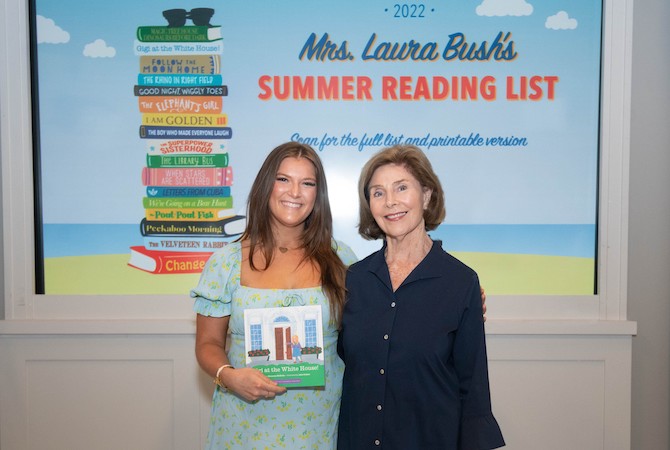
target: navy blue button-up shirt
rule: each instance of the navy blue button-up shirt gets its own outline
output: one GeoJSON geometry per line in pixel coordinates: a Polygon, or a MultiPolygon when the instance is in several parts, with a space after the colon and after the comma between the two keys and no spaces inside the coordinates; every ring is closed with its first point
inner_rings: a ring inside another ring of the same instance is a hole
{"type": "Polygon", "coordinates": [[[407,450],[493,449],[504,445],[504,440],[491,410],[486,350],[479,281],[475,272],[443,250],[438,240],[426,256],[394,293],[383,249],[350,267],[346,278],[347,296],[337,350],[346,364],[338,434],[338,450],[364,449],[407,450]]]}

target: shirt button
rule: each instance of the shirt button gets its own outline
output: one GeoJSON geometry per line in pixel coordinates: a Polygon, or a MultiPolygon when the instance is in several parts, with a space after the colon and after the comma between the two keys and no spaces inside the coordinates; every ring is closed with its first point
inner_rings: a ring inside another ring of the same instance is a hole
{"type": "Polygon", "coordinates": [[[390,306],[393,308],[397,305],[396,304],[395,302],[392,302],[390,306]]]}
{"type": "Polygon", "coordinates": [[[388,340],[389,339],[389,335],[387,334],[386,333],[383,337],[384,340],[388,340]]]}
{"type": "Polygon", "coordinates": [[[381,411],[382,409],[382,405],[377,405],[377,407],[376,407],[378,411],[381,411]]]}
{"type": "Polygon", "coordinates": [[[380,374],[382,374],[382,376],[385,372],[383,368],[381,369],[380,370],[380,374]]]}
{"type": "Polygon", "coordinates": [[[381,444],[380,439],[379,441],[378,439],[374,441],[374,443],[377,447],[378,446],[381,444]]]}

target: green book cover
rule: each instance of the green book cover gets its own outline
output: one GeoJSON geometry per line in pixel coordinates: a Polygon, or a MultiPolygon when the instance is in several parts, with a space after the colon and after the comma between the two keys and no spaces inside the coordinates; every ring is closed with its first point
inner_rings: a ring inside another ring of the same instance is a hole
{"type": "MultiPolygon", "coordinates": [[[[307,387],[321,387],[325,385],[325,352],[322,333],[322,310],[320,305],[309,305],[305,306],[290,306],[275,308],[251,308],[244,311],[246,366],[255,368],[280,385],[288,388],[307,387]]],[[[297,295],[289,294],[287,299],[289,306],[297,295]]]]}
{"type": "Polygon", "coordinates": [[[173,27],[163,26],[141,26],[137,28],[137,37],[139,41],[144,42],[209,42],[223,39],[221,38],[221,26],[192,26],[173,27]]]}

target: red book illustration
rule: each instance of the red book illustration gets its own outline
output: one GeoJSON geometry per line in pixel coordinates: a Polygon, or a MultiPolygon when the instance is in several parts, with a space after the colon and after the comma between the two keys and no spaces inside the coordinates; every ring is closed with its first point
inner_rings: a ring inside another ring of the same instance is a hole
{"type": "Polygon", "coordinates": [[[131,251],[128,265],[155,274],[172,274],[201,273],[207,260],[211,256],[212,252],[183,252],[161,251],[149,250],[142,246],[134,246],[130,248],[131,251]]]}
{"type": "Polygon", "coordinates": [[[142,181],[145,186],[153,185],[154,186],[231,186],[233,182],[233,174],[232,167],[225,167],[203,168],[198,167],[186,168],[150,168],[144,167],[142,171],[142,181]]]}

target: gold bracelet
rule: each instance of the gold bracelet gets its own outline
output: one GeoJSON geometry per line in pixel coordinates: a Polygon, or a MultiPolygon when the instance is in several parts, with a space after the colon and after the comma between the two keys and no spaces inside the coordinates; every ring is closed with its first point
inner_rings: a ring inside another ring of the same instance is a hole
{"type": "Polygon", "coordinates": [[[217,369],[215,377],[213,381],[216,385],[225,390],[227,390],[227,387],[222,383],[220,379],[220,375],[223,369],[227,368],[231,368],[234,369],[233,365],[228,364],[224,364],[217,369]]]}

